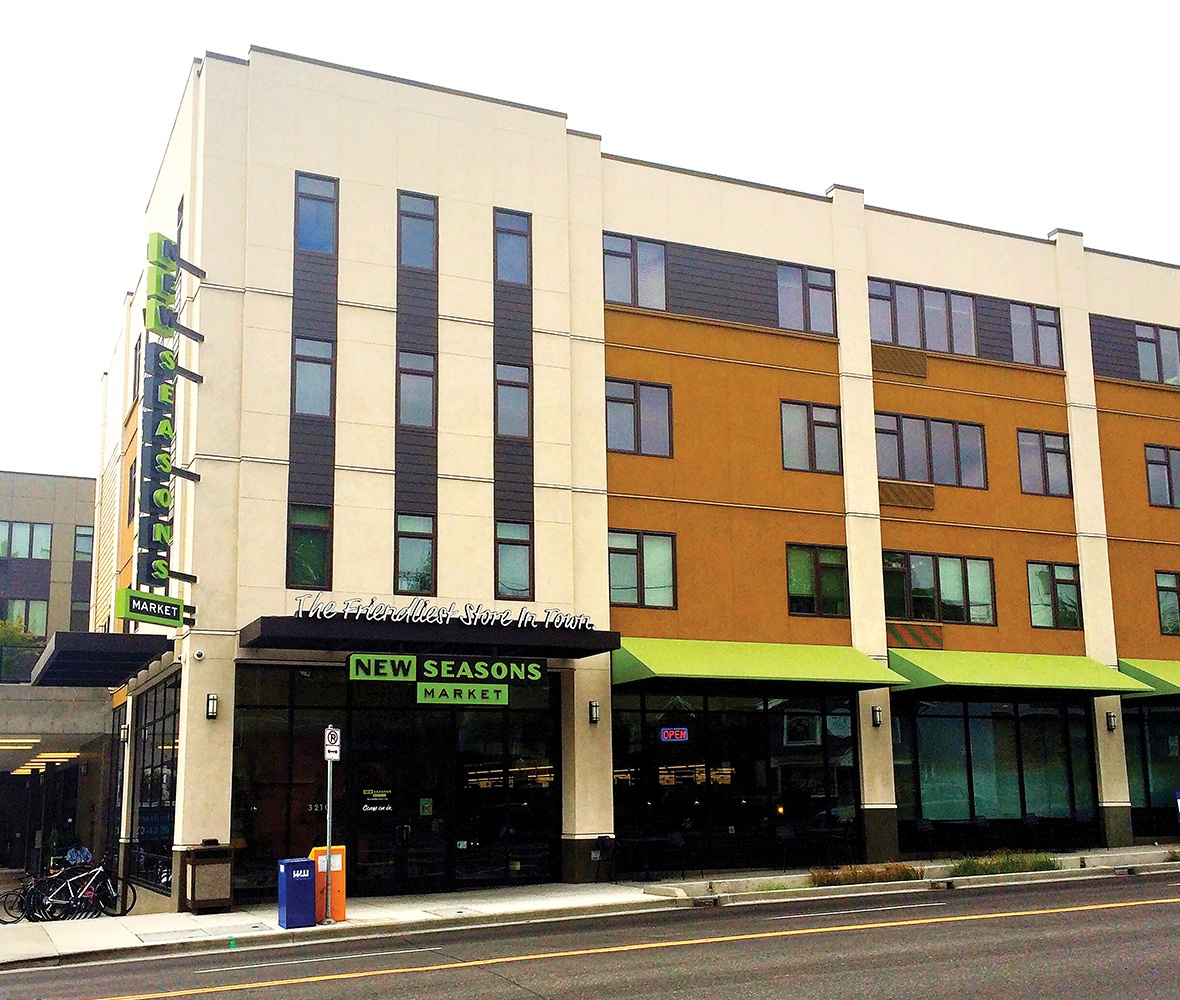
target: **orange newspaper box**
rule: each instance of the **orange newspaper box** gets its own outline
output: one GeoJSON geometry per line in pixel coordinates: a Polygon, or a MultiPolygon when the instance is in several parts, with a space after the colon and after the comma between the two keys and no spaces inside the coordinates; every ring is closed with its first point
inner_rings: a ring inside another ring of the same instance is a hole
{"type": "MultiPolygon", "coordinates": [[[[341,921],[345,920],[346,904],[345,861],[345,846],[332,846],[332,895],[331,916],[334,921],[341,921]]],[[[308,856],[316,862],[315,870],[316,908],[316,922],[325,920],[325,900],[327,877],[327,849],[323,847],[315,847],[308,856]]]]}

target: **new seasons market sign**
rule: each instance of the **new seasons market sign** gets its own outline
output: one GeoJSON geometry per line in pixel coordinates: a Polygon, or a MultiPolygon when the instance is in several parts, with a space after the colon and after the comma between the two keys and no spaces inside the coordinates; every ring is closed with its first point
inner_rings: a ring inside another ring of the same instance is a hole
{"type": "Polygon", "coordinates": [[[443,705],[456,704],[471,707],[502,707],[508,705],[510,690],[515,687],[539,687],[547,684],[546,661],[530,659],[494,659],[476,656],[417,656],[394,653],[354,653],[349,656],[349,679],[361,681],[387,681],[416,684],[416,703],[443,705]]]}
{"type": "Polygon", "coordinates": [[[554,608],[535,612],[523,607],[516,610],[496,610],[481,604],[464,604],[461,610],[456,602],[445,605],[432,602],[425,598],[417,598],[401,607],[382,602],[376,597],[324,601],[322,594],[304,594],[296,597],[295,617],[330,620],[338,618],[356,621],[475,626],[502,626],[508,628],[554,628],[596,630],[588,615],[573,615],[554,608]]]}

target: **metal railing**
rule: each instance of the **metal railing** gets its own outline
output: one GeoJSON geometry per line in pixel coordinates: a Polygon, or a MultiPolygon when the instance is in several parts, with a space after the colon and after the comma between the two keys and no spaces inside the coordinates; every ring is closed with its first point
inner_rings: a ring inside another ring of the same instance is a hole
{"type": "Polygon", "coordinates": [[[31,678],[32,670],[43,650],[43,644],[39,643],[34,645],[0,645],[0,684],[13,684],[28,683],[31,678]]]}

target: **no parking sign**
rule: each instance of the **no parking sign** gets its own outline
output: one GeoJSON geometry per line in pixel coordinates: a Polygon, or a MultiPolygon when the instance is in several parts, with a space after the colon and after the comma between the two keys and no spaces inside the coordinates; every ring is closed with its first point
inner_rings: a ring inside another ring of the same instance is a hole
{"type": "Polygon", "coordinates": [[[341,731],[337,728],[329,726],[324,730],[324,756],[326,761],[339,761],[341,758],[341,731]]]}

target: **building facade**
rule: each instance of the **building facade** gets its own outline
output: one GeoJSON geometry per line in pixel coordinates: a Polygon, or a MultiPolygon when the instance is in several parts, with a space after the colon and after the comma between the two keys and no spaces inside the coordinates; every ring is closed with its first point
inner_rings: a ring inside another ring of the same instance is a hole
{"type": "MultiPolygon", "coordinates": [[[[126,302],[126,329],[107,377],[93,626],[142,643],[116,711],[128,727],[117,807],[129,871],[165,908],[183,902],[171,876],[177,851],[208,839],[235,846],[238,892],[271,892],[275,858],[304,853],[324,835],[323,727],[339,725],[346,742],[334,799],[353,889],[384,893],[545,879],[680,867],[689,857],[729,868],[999,847],[1119,844],[1167,827],[1176,725],[1180,476],[1180,268],[1096,251],[1065,229],[1038,240],[871,207],[849,186],[815,196],[602,154],[599,137],[569,130],[562,115],[253,48],[247,61],[212,55],[195,61],[145,218],[205,274],[181,273],[177,321],[202,337],[176,336],[172,463],[181,473],[168,494],[168,594],[185,604],[178,629],[129,621],[119,591],[152,588],[153,545],[145,534],[145,434],[160,436],[143,371],[161,340],[143,329],[154,291],[143,281],[126,302]]],[[[43,683],[74,677],[64,648],[43,662],[43,683]]]]}

